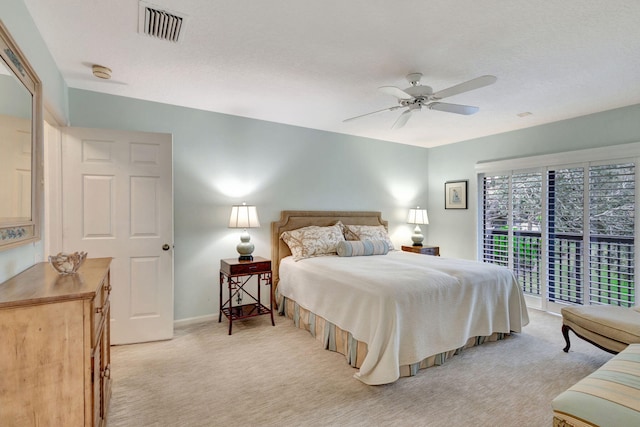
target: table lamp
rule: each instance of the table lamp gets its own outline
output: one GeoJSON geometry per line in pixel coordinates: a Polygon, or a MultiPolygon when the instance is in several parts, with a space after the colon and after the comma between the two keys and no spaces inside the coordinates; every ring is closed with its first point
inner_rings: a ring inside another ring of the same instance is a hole
{"type": "Polygon", "coordinates": [[[426,209],[420,209],[418,205],[418,207],[410,209],[407,221],[407,223],[416,225],[411,238],[413,242],[413,246],[421,246],[424,239],[424,237],[421,232],[420,225],[429,224],[428,217],[426,209]]]}
{"type": "Polygon", "coordinates": [[[229,228],[240,228],[244,229],[240,237],[241,242],[237,246],[236,248],[239,254],[239,260],[253,260],[252,252],[254,251],[254,244],[250,242],[250,236],[246,229],[260,227],[256,207],[251,205],[247,205],[244,201],[242,205],[233,205],[229,222],[229,228]]]}

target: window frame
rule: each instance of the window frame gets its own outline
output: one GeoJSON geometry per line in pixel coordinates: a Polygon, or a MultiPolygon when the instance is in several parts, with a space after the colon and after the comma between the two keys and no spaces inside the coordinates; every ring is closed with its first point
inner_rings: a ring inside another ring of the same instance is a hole
{"type": "MultiPolygon", "coordinates": [[[[589,167],[605,164],[612,164],[635,163],[635,181],[634,242],[640,243],[640,142],[633,143],[558,153],[519,158],[480,162],[476,163],[478,209],[477,216],[477,257],[480,261],[484,261],[484,176],[491,175],[512,175],[534,171],[542,173],[542,210],[544,214],[540,226],[544,241],[548,241],[548,226],[547,222],[548,200],[548,173],[552,169],[583,167],[588,177],[589,167]]],[[[541,253],[540,275],[541,279],[541,296],[525,294],[525,299],[529,307],[558,313],[565,304],[548,301],[548,273],[548,246],[544,243],[541,253]]],[[[640,249],[634,252],[634,271],[640,270],[640,249]]],[[[588,209],[585,209],[584,215],[586,223],[585,236],[589,239],[589,231],[588,227],[589,215],[588,209]]],[[[636,283],[635,288],[636,292],[635,307],[640,306],[640,296],[636,293],[640,286],[636,283]]],[[[511,239],[509,237],[509,255],[513,251],[511,239]]],[[[512,207],[509,206],[509,223],[512,219],[512,207]]],[[[513,269],[513,261],[510,256],[509,267],[513,269]]],[[[511,197],[511,177],[509,183],[509,197],[511,197]]],[[[509,236],[513,235],[509,229],[509,236]]]]}

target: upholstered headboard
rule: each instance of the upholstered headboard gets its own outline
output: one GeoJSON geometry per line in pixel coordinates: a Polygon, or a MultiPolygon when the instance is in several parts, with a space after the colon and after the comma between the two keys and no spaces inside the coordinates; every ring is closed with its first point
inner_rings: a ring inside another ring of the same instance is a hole
{"type": "Polygon", "coordinates": [[[271,254],[274,291],[277,286],[279,279],[279,264],[281,259],[292,254],[286,243],[280,239],[280,235],[285,231],[293,230],[304,227],[313,225],[320,226],[329,226],[335,224],[338,220],[347,225],[382,225],[388,229],[388,222],[381,218],[381,212],[365,211],[282,211],[280,220],[271,223],[271,254]]]}

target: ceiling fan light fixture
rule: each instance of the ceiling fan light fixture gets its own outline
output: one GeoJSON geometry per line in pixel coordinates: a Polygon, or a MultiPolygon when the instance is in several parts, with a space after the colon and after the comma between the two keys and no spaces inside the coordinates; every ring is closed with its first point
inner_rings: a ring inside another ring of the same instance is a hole
{"type": "Polygon", "coordinates": [[[103,66],[95,64],[92,67],[92,71],[94,76],[101,79],[105,79],[107,80],[111,78],[111,74],[112,70],[110,68],[103,66]]]}
{"type": "Polygon", "coordinates": [[[422,73],[411,73],[406,76],[407,81],[413,86],[415,86],[420,85],[420,81],[422,77],[422,73]]]}

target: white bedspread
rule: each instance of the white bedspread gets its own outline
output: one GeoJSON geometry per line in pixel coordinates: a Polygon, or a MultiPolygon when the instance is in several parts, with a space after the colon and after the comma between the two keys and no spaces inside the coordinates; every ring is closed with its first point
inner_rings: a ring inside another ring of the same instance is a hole
{"type": "Polygon", "coordinates": [[[427,357],[461,347],[472,337],[490,335],[496,332],[519,332],[529,321],[523,294],[512,272],[506,268],[472,261],[429,256],[393,250],[386,255],[351,257],[325,256],[294,261],[290,256],[280,262],[278,293],[351,333],[355,338],[368,344],[368,353],[356,377],[367,384],[383,384],[395,381],[399,378],[399,366],[416,363],[427,357]]]}

